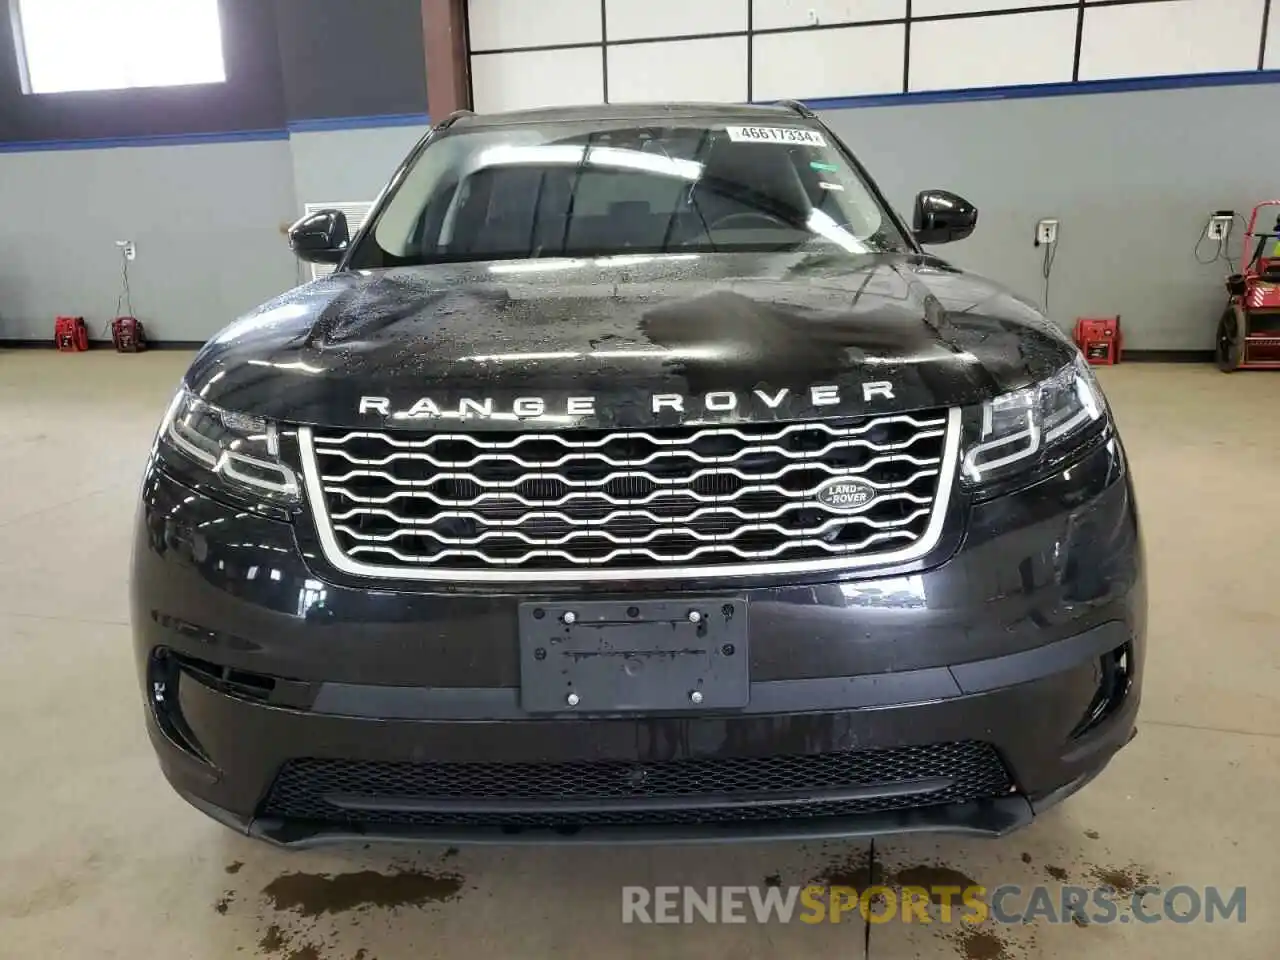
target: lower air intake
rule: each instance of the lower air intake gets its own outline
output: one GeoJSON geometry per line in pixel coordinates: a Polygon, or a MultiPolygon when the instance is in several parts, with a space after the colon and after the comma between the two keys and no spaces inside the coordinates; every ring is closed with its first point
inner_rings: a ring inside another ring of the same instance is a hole
{"type": "Polygon", "coordinates": [[[1006,796],[1013,788],[1005,767],[991,744],[966,741],[880,750],[753,758],[684,759],[642,764],[616,761],[551,764],[487,763],[402,763],[311,759],[292,760],[281,768],[261,812],[264,817],[330,823],[429,826],[567,828],[587,826],[688,825],[778,821],[844,816],[958,803],[1006,796]]]}

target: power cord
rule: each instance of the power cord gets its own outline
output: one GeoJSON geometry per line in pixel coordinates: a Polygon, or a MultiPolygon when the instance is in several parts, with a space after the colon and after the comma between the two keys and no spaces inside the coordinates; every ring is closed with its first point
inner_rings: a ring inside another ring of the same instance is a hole
{"type": "MultiPolygon", "coordinates": [[[[1235,220],[1239,220],[1241,227],[1240,233],[1241,239],[1241,259],[1247,256],[1247,252],[1244,248],[1245,241],[1244,236],[1249,224],[1243,215],[1233,213],[1233,226],[1235,220]]],[[[1232,274],[1236,273],[1237,269],[1230,256],[1229,251],[1226,250],[1224,245],[1224,257],[1228,264],[1232,274]]]]}
{"type": "Polygon", "coordinates": [[[1216,241],[1217,245],[1216,251],[1212,257],[1206,260],[1201,257],[1200,252],[1201,246],[1208,237],[1210,225],[1206,222],[1201,234],[1197,241],[1193,251],[1196,261],[1203,265],[1209,265],[1223,259],[1224,251],[1224,241],[1220,238],[1216,241]]]}
{"type": "Polygon", "coordinates": [[[127,244],[121,242],[118,246],[121,258],[121,287],[117,297],[114,314],[106,321],[102,329],[101,339],[106,339],[115,319],[122,316],[135,316],[132,304],[129,277],[129,259],[127,253],[127,244]],[[127,309],[127,313],[122,313],[122,308],[127,309]]]}
{"type": "Polygon", "coordinates": [[[1059,241],[1056,239],[1051,243],[1044,244],[1045,249],[1042,270],[1044,281],[1044,295],[1043,300],[1046,313],[1049,309],[1050,299],[1050,279],[1059,241]]]}
{"type": "Polygon", "coordinates": [[[122,271],[122,287],[117,299],[116,310],[116,316],[134,316],[130,289],[128,268],[129,260],[126,247],[120,247],[122,271]],[[121,313],[122,306],[127,308],[128,313],[121,313]]]}
{"type": "Polygon", "coordinates": [[[1225,261],[1234,275],[1237,270],[1229,249],[1230,238],[1235,234],[1234,225],[1236,220],[1240,221],[1242,239],[1248,224],[1243,215],[1232,213],[1232,224],[1233,228],[1225,238],[1221,238],[1216,241],[1217,247],[1212,257],[1206,260],[1201,257],[1201,248],[1208,236],[1210,225],[1207,221],[1193,251],[1196,261],[1203,265],[1209,265],[1219,261],[1225,261]]]}

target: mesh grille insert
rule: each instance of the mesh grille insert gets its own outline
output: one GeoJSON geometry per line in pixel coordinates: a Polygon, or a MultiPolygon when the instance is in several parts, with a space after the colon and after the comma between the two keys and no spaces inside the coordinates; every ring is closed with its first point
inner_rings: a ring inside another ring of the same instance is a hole
{"type": "Polygon", "coordinates": [[[688,759],[646,763],[614,761],[549,764],[485,763],[404,763],[310,759],[291,760],[282,767],[264,804],[263,815],[290,820],[452,826],[568,827],[594,825],[699,824],[838,816],[961,802],[1007,795],[1012,789],[1006,769],[991,744],[967,741],[881,750],[769,757],[688,759]],[[831,793],[855,787],[889,788],[942,778],[947,784],[918,792],[889,790],[881,795],[832,798],[831,793]],[[491,805],[487,811],[466,810],[466,803],[491,805]],[[555,809],[567,801],[578,804],[572,812],[555,809]]]}

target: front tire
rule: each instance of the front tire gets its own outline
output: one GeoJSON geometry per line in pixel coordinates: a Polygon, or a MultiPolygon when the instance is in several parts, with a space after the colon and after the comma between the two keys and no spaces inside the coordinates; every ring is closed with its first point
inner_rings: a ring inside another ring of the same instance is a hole
{"type": "Polygon", "coordinates": [[[1228,308],[1223,314],[1219,321],[1216,338],[1215,363],[1222,372],[1232,372],[1238,369],[1242,360],[1242,333],[1238,316],[1233,308],[1228,308]]]}

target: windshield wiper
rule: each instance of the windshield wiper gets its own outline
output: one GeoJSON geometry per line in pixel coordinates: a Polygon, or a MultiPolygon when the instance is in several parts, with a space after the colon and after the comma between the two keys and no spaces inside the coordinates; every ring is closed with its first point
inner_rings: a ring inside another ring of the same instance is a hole
{"type": "MultiPolygon", "coordinates": [[[[714,243],[710,236],[710,231],[706,220],[698,206],[694,191],[696,183],[690,186],[686,195],[689,204],[699,219],[710,244],[714,251],[714,243]]],[[[662,239],[661,248],[664,252],[668,251],[671,235],[677,222],[679,211],[679,205],[678,201],[672,204],[672,210],[662,239]]],[[[708,143],[710,131],[704,130],[691,157],[694,162],[699,162],[708,143]]],[[[656,144],[668,160],[673,158],[659,139],[656,144]]]]}
{"type": "Polygon", "coordinates": [[[588,133],[586,142],[580,159],[576,167],[568,198],[560,254],[563,255],[567,245],[574,213],[576,197],[592,146],[592,141],[598,135],[594,133],[588,133]]]}

